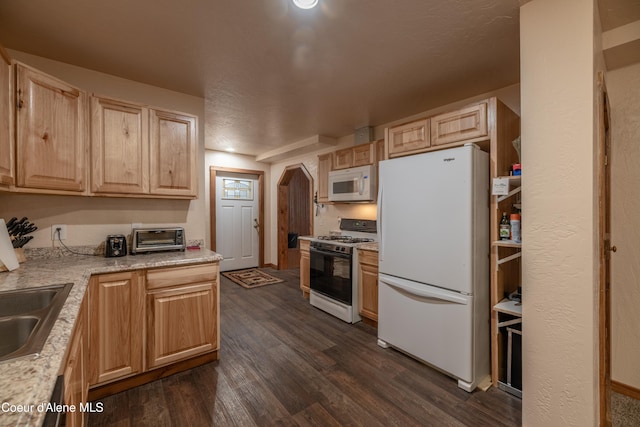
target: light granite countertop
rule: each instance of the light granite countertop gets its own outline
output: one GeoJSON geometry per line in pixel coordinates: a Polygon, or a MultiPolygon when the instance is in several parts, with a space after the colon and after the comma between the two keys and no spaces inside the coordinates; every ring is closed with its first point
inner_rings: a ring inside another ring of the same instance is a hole
{"type": "Polygon", "coordinates": [[[379,250],[379,243],[377,242],[366,242],[364,243],[358,244],[355,246],[359,249],[373,251],[378,252],[379,250]]]}
{"type": "Polygon", "coordinates": [[[46,413],[37,410],[40,403],[47,404],[50,400],[82,301],[91,275],[160,267],[177,266],[222,260],[222,256],[207,249],[191,251],[150,254],[113,258],[73,255],[53,258],[28,260],[21,264],[19,268],[11,272],[0,272],[0,291],[5,291],[38,287],[56,284],[73,283],[74,285],[39,355],[0,362],[0,426],[41,426],[46,413]]]}

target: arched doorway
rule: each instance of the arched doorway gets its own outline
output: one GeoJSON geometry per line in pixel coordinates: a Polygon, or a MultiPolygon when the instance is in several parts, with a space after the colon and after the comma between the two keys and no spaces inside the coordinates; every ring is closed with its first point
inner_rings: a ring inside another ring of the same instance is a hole
{"type": "Polygon", "coordinates": [[[297,237],[311,234],[313,229],[313,201],[312,197],[313,189],[313,179],[303,164],[297,164],[286,167],[278,183],[278,198],[277,202],[278,210],[277,218],[278,224],[278,269],[291,269],[299,267],[299,248],[297,237]]]}

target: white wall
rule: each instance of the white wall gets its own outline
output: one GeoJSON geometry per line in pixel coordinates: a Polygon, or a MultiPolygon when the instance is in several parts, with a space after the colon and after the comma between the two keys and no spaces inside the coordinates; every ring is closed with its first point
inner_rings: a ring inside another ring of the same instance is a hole
{"type": "Polygon", "coordinates": [[[559,425],[574,426],[596,425],[598,418],[598,388],[597,231],[596,156],[594,66],[601,63],[595,52],[599,52],[594,0],[534,0],[521,7],[521,72],[522,160],[526,173],[523,178],[523,426],[559,425]]]}
{"type": "MultiPolygon", "coordinates": [[[[54,224],[68,224],[68,236],[67,245],[99,245],[108,234],[129,234],[133,222],[150,226],[171,224],[185,227],[187,240],[205,239],[206,231],[204,176],[199,174],[199,199],[190,201],[178,200],[108,198],[71,196],[20,195],[0,193],[0,218],[22,217],[26,216],[39,227],[27,248],[52,246],[50,226],[54,224]]],[[[151,86],[20,52],[8,51],[12,57],[89,92],[188,113],[198,116],[199,171],[203,169],[204,147],[203,123],[204,111],[204,99],[151,86]]]]}
{"type": "Polygon", "coordinates": [[[611,302],[611,357],[612,379],[640,390],[640,367],[638,363],[640,352],[640,288],[640,195],[638,188],[640,176],[640,64],[636,64],[607,73],[607,84],[611,108],[611,139],[612,143],[611,176],[612,189],[611,194],[611,235],[612,243],[619,249],[611,258],[612,277],[611,302]]]}

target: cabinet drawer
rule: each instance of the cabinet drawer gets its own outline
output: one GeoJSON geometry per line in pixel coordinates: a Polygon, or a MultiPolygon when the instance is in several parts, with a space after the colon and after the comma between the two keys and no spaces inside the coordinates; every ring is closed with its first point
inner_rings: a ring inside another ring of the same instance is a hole
{"type": "Polygon", "coordinates": [[[218,268],[218,264],[205,264],[192,266],[169,268],[164,268],[152,270],[148,270],[146,274],[146,289],[155,289],[193,283],[206,282],[217,282],[218,268]]]}
{"type": "Polygon", "coordinates": [[[377,266],[378,264],[378,252],[367,250],[359,249],[358,252],[358,257],[359,263],[363,264],[367,264],[377,266]]]}
{"type": "Polygon", "coordinates": [[[483,103],[452,112],[439,115],[431,118],[431,143],[433,146],[446,144],[482,137],[488,136],[487,115],[487,103],[483,103]]]}

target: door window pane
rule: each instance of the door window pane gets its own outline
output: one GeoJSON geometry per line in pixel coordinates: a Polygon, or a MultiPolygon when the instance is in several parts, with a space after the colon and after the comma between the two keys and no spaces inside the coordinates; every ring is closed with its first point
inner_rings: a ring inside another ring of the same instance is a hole
{"type": "Polygon", "coordinates": [[[222,199],[247,200],[253,200],[253,181],[249,180],[245,180],[228,178],[223,178],[223,192],[222,199]]]}

